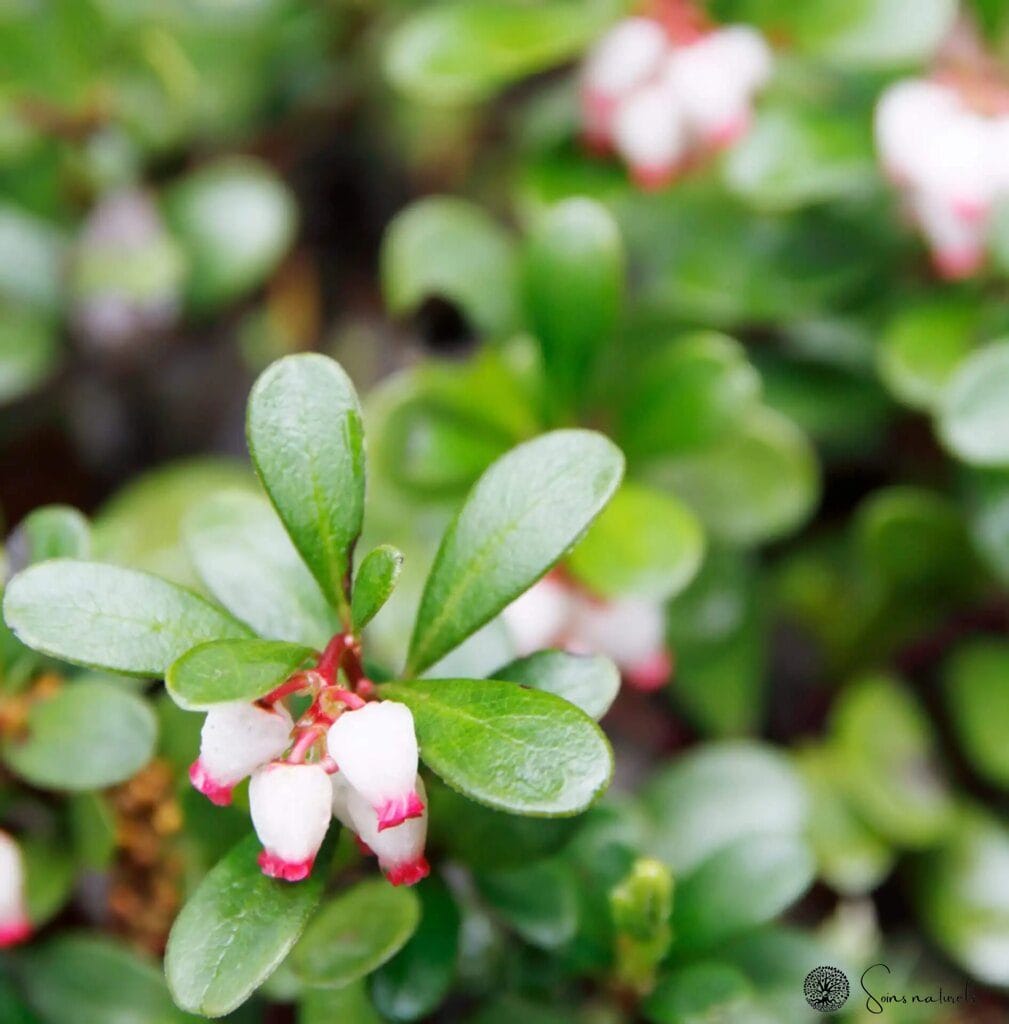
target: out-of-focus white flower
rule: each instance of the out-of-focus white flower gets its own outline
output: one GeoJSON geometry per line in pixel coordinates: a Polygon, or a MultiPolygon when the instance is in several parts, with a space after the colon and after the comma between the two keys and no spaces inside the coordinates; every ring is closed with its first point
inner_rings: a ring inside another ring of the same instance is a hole
{"type": "MultiPolygon", "coordinates": [[[[428,875],[430,869],[424,854],[427,830],[427,811],[392,828],[383,828],[370,802],[355,790],[349,789],[348,808],[359,838],[378,858],[379,866],[393,885],[413,885],[428,875]]],[[[418,775],[415,780],[415,796],[422,807],[426,805],[426,795],[422,781],[418,775]]]]}
{"type": "Polygon", "coordinates": [[[627,163],[634,181],[643,188],[654,189],[662,187],[675,177],[686,154],[688,138],[686,127],[681,110],[677,102],[673,83],[663,78],[636,91],[619,106],[614,119],[614,141],[616,150],[627,163]]]}
{"type": "Polygon", "coordinates": [[[411,818],[419,817],[425,809],[415,792],[418,758],[418,751],[412,712],[404,705],[389,701],[382,701],[368,704],[357,710],[344,712],[329,729],[327,740],[328,750],[349,785],[371,805],[377,816],[379,831],[392,828],[411,818]]]}
{"type": "Polygon", "coordinates": [[[657,72],[667,50],[668,42],[665,32],[658,22],[650,18],[632,17],[620,22],[598,41],[587,57],[582,74],[581,87],[584,135],[591,144],[602,147],[609,145],[612,137],[613,115],[620,101],[657,72]]]}
{"type": "Polygon", "coordinates": [[[638,689],[648,691],[656,689],[669,681],[671,662],[665,642],[665,619],[662,605],[638,598],[623,598],[607,601],[600,601],[582,597],[577,604],[572,634],[583,649],[608,656],[617,664],[628,683],[638,689]]]}
{"type": "Polygon", "coordinates": [[[558,579],[548,576],[536,583],[505,608],[503,614],[504,623],[518,654],[523,657],[546,647],[558,645],[566,633],[573,608],[571,589],[558,579]]]}
{"type": "Polygon", "coordinates": [[[20,848],[14,839],[6,832],[0,830],[0,948],[7,948],[22,942],[31,936],[32,930],[25,907],[25,880],[23,860],[20,848]]]}
{"type": "Polygon", "coordinates": [[[744,134],[750,122],[753,95],[766,81],[771,69],[770,51],[760,34],[744,26],[734,26],[710,33],[691,45],[674,50],[668,60],[665,75],[675,102],[691,132],[703,146],[725,146],[744,134]]]}
{"type": "Polygon", "coordinates": [[[257,770],[252,777],[249,789],[250,809],[255,830],[264,848],[258,860],[264,874],[289,881],[298,881],[308,876],[332,818],[333,790],[329,777],[321,765],[274,762],[257,770]]]}
{"type": "Polygon", "coordinates": [[[279,704],[270,708],[239,701],[217,704],[208,711],[201,732],[200,756],[190,769],[190,779],[195,788],[217,805],[230,804],[233,787],[262,765],[278,757],[289,745],[293,722],[287,710],[279,704]]]}
{"type": "Polygon", "coordinates": [[[994,200],[1009,192],[1009,118],[984,116],[971,109],[952,86],[926,79],[911,79],[897,83],[885,91],[878,102],[875,117],[875,134],[878,153],[886,174],[903,190],[906,207],[927,241],[939,274],[952,280],[967,277],[978,271],[984,263],[987,237],[994,200]]]}

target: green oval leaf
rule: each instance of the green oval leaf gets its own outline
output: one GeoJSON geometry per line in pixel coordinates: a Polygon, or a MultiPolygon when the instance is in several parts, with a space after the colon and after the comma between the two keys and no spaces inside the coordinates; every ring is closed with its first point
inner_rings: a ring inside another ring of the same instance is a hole
{"type": "Polygon", "coordinates": [[[250,453],[266,490],[290,536],[330,602],[347,616],[346,586],[353,546],[360,533],[363,515],[365,476],[362,423],[358,398],[347,375],[337,362],[319,354],[309,353],[281,358],[262,373],[249,397],[247,430],[250,453]]]}
{"type": "Polygon", "coordinates": [[[423,592],[411,642],[406,674],[415,675],[432,665],[498,613],[543,575],[583,533],[615,491],[623,471],[623,457],[617,448],[600,434],[583,430],[557,430],[525,443],[500,458],[481,476],[443,538],[423,592]]]}
{"type": "Polygon", "coordinates": [[[338,621],[268,503],[254,495],[237,491],[219,494],[195,508],[185,519],[184,535],[193,563],[208,590],[225,608],[263,637],[322,648],[338,628],[338,621]]]}
{"type": "Polygon", "coordinates": [[[479,873],[475,879],[481,896],[503,921],[528,943],[544,950],[555,949],[569,942],[575,934],[578,923],[578,899],[575,874],[561,862],[554,860],[517,868],[479,873]]]}
{"type": "Polygon", "coordinates": [[[803,894],[813,882],[816,863],[806,842],[797,835],[756,834],[742,838],[721,849],[704,862],[677,886],[672,923],[673,932],[680,947],[693,949],[708,948],[717,943],[775,918],[803,894]]]}
{"type": "Polygon", "coordinates": [[[62,936],[28,953],[23,978],[29,1002],[47,1022],[65,1021],[77,1024],[187,1024],[192,1018],[173,1007],[161,973],[153,964],[111,940],[81,934],[62,936]]]}
{"type": "Polygon", "coordinates": [[[460,914],[449,888],[436,876],[432,876],[414,889],[420,901],[421,911],[420,923],[412,936],[395,956],[375,972],[372,979],[372,995],[378,1009],[384,1016],[396,1021],[415,1021],[430,1014],[446,996],[455,975],[459,941],[460,914]]]}
{"type": "Polygon", "coordinates": [[[603,345],[611,340],[622,305],[625,273],[625,255],[618,226],[606,207],[590,199],[575,198],[559,203],[538,220],[526,244],[523,261],[523,275],[525,302],[532,330],[539,343],[551,392],[565,411],[579,405],[603,345]]]}
{"type": "Polygon", "coordinates": [[[429,297],[444,298],[456,304],[477,330],[501,337],[519,324],[517,264],[513,239],[479,206],[453,196],[430,196],[414,202],[391,221],[382,242],[381,271],[384,299],[391,313],[399,316],[414,312],[429,297]]]}
{"type": "Polygon", "coordinates": [[[388,600],[396,586],[403,564],[403,554],[391,545],[386,544],[373,549],[362,561],[355,576],[352,594],[351,615],[355,630],[360,630],[372,619],[388,600]]]}
{"type": "Polygon", "coordinates": [[[103,564],[58,558],[32,567],[14,577],[7,586],[3,604],[5,619],[20,641],[35,650],[73,663],[136,675],[163,676],[169,665],[188,649],[209,640],[247,636],[249,630],[206,600],[183,588],[146,573],[103,564]]]}
{"type": "Polygon", "coordinates": [[[1009,393],[1009,340],[1003,340],[984,347],[969,355],[960,365],[946,387],[940,405],[939,431],[944,444],[961,459],[974,465],[1000,465],[1009,463],[1009,418],[1005,414],[1009,393]]]}
{"type": "Polygon", "coordinates": [[[593,719],[598,720],[604,716],[617,696],[620,686],[620,674],[614,663],[604,656],[576,654],[547,649],[517,660],[491,674],[495,680],[505,680],[535,689],[555,694],[578,707],[593,719]]]}
{"type": "Polygon", "coordinates": [[[190,650],[169,667],[165,680],[168,692],[179,706],[188,710],[203,710],[215,704],[228,701],[254,701],[273,690],[300,668],[316,653],[312,648],[273,641],[253,640],[223,640],[202,644],[190,650]]]}
{"type": "Polygon", "coordinates": [[[751,545],[779,538],[800,526],[811,514],[819,494],[818,464],[808,440],[789,420],[768,408],[760,408],[743,423],[737,432],[696,453],[671,458],[656,466],[655,483],[665,486],[695,510],[706,527],[717,538],[736,545],[751,545]]]}
{"type": "Polygon", "coordinates": [[[455,2],[420,11],[401,25],[393,35],[385,57],[385,72],[396,86],[416,100],[437,104],[460,104],[485,99],[508,82],[545,69],[579,53],[608,22],[620,14],[620,5],[603,0],[588,3],[572,0],[555,0],[533,6],[519,6],[498,0],[475,4],[455,2]]]}
{"type": "Polygon", "coordinates": [[[964,752],[978,772],[988,780],[1009,788],[1009,745],[1006,741],[1009,730],[1009,643],[996,639],[982,639],[973,641],[957,650],[948,664],[945,673],[945,692],[953,723],[964,752]]]}
{"type": "Polygon", "coordinates": [[[693,333],[668,343],[646,358],[632,380],[622,412],[619,439],[630,459],[662,456],[706,445],[723,436],[757,406],[761,388],[760,376],[748,359],[744,348],[734,338],[712,331],[693,333]]]}
{"type": "Polygon", "coordinates": [[[15,772],[39,787],[74,791],[104,788],[123,781],[133,775],[153,757],[156,734],[156,719],[144,700],[115,685],[95,681],[65,685],[51,697],[33,704],[30,711],[26,738],[6,741],[3,747],[3,758],[15,772]]]}
{"type": "Polygon", "coordinates": [[[49,559],[63,557],[86,559],[90,556],[91,540],[90,526],[86,518],[77,509],[62,505],[51,505],[37,509],[23,520],[7,542],[8,554],[12,561],[22,567],[49,559]]]}
{"type": "Polygon", "coordinates": [[[189,260],[188,294],[191,304],[202,311],[231,301],[261,284],[277,265],[292,241],[296,223],[296,209],[291,193],[267,164],[247,158],[231,158],[196,170],[168,190],[165,201],[167,219],[172,230],[189,260]]]}
{"type": "Polygon", "coordinates": [[[704,550],[704,536],[695,515],[673,497],[643,486],[625,482],[568,558],[566,565],[592,592],[607,597],[633,595],[661,601],[671,598],[689,584],[699,570],[704,550]]]}
{"type": "Polygon", "coordinates": [[[292,955],[292,965],[296,974],[307,984],[320,987],[339,988],[365,976],[386,962],[401,949],[417,928],[420,912],[417,895],[409,889],[393,887],[381,879],[361,882],[323,906],[310,924],[292,955]]]}
{"type": "Polygon", "coordinates": [[[307,989],[301,999],[299,1009],[298,1024],[376,1024],[386,1024],[376,1011],[369,997],[366,985],[362,980],[338,989],[307,989]]]}
{"type": "Polygon", "coordinates": [[[552,694],[520,687],[499,680],[424,680],[382,685],[382,695],[406,704],[413,714],[423,761],[448,784],[471,799],[509,813],[543,817],[573,815],[585,809],[606,788],[612,773],[612,753],[603,732],[584,712],[552,694]]]}
{"type": "Polygon", "coordinates": [[[745,1014],[749,1009],[754,995],[753,988],[743,973],[733,965],[715,960],[705,960],[678,968],[660,980],[654,991],[642,1003],[642,1012],[649,1024],[685,1024],[704,1020],[747,1021],[745,1014]]]}
{"type": "Polygon", "coordinates": [[[256,863],[260,847],[255,834],[243,839],[207,874],[172,926],[165,957],[165,969],[168,985],[177,1004],[184,1009],[211,1017],[222,1016],[244,1003],[285,958],[306,925],[321,896],[333,839],[334,827],[309,879],[295,884],[266,877],[256,863]]]}

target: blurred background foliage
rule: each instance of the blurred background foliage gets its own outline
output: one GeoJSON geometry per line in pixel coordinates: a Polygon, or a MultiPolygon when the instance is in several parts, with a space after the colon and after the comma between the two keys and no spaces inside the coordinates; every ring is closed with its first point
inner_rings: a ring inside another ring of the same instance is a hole
{"type": "MultiPolygon", "coordinates": [[[[576,822],[512,819],[432,785],[433,847],[443,871],[420,888],[420,929],[387,949],[379,971],[334,990],[306,988],[284,965],[236,1022],[418,1020],[792,1024],[807,1018],[801,980],[818,963],[842,965],[855,991],[842,1019],[869,1020],[856,980],[868,964],[887,963],[886,992],[970,989],[968,1005],[888,1005],[885,1020],[1005,1020],[1009,982],[1009,304],[1009,208],[994,213],[988,266],[966,281],[941,281],[876,162],[872,110],[888,83],[928,70],[947,38],[966,27],[1009,81],[1009,5],[988,0],[710,0],[711,19],[757,26],[775,49],[775,70],[745,138],[660,191],[641,192],[616,161],[588,155],[579,142],[578,61],[627,7],[619,0],[414,3],[409,0],[1,0],[0,7],[0,490],[11,570],[53,554],[82,554],[147,569],[199,588],[200,504],[222,491],[257,489],[244,462],[242,410],[251,378],[271,357],[313,346],[339,357],[367,397],[370,527],[407,553],[402,587],[368,636],[376,673],[401,657],[407,621],[440,532],[472,482],[505,449],[548,428],[579,422],[608,432],[628,454],[628,485],[562,570],[594,595],[662,603],[674,679],[658,693],[624,691],[603,721],[619,755],[614,794],[576,822]]],[[[245,829],[244,811],[212,812],[184,783],[198,727],[153,684],[77,673],[34,656],[6,634],[0,645],[0,821],[23,841],[37,940],[0,963],[0,1020],[28,1024],[182,1022],[152,964],[182,897],[245,829]],[[86,717],[103,735],[101,748],[72,727],[86,717]]],[[[516,654],[506,628],[494,622],[456,654],[468,673],[489,674],[516,654]]],[[[269,564],[272,538],[254,516],[234,537],[239,562],[269,564]]]]}

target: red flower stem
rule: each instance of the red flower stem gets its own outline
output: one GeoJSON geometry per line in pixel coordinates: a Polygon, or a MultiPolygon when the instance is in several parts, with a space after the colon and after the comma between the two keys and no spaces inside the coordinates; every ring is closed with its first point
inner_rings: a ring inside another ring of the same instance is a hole
{"type": "Polygon", "coordinates": [[[262,703],[273,704],[288,695],[309,689],[313,684],[313,672],[298,672],[272,691],[260,699],[262,703]]]}
{"type": "Polygon", "coordinates": [[[291,764],[299,764],[303,763],[307,752],[311,747],[325,732],[324,726],[313,724],[304,730],[298,738],[286,760],[291,764]]]}
{"type": "Polygon", "coordinates": [[[343,667],[350,685],[355,689],[365,675],[360,655],[360,646],[351,639],[351,643],[346,646],[343,657],[343,667]]]}
{"type": "Polygon", "coordinates": [[[328,643],[317,664],[316,671],[321,675],[328,685],[334,685],[336,681],[336,676],[343,660],[347,649],[353,642],[353,636],[348,633],[342,633],[334,636],[328,643]]]}

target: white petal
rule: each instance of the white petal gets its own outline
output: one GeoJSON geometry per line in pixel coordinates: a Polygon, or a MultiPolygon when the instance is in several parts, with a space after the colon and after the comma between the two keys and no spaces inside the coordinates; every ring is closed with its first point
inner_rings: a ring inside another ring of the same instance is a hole
{"type": "Polygon", "coordinates": [[[250,806],[254,828],[268,856],[276,862],[277,870],[267,871],[293,881],[308,874],[331,821],[333,792],[329,777],[320,765],[297,765],[275,762],[257,770],[252,777],[249,789],[250,806]],[[289,873],[282,873],[284,864],[292,869],[289,873]]]}
{"type": "Polygon", "coordinates": [[[944,118],[960,109],[959,99],[952,90],[938,83],[923,79],[909,79],[896,83],[883,93],[875,109],[875,133],[878,152],[885,168],[897,177],[905,177],[914,171],[934,146],[934,126],[944,118]]]}
{"type": "Polygon", "coordinates": [[[293,723],[289,714],[281,704],[268,709],[258,705],[237,701],[216,705],[208,711],[201,733],[200,760],[208,775],[222,786],[234,785],[250,774],[257,768],[282,754],[289,744],[293,723]]]}
{"type": "Polygon", "coordinates": [[[951,279],[958,279],[970,276],[977,271],[983,261],[987,224],[985,218],[964,218],[947,196],[932,194],[916,194],[912,200],[911,207],[932,249],[937,267],[944,276],[951,279]]]}
{"type": "Polygon", "coordinates": [[[623,598],[605,602],[586,599],[581,600],[578,608],[576,637],[579,646],[586,650],[606,655],[611,658],[622,668],[629,668],[647,662],[665,649],[665,621],[662,606],[649,601],[633,598],[623,598]]]}
{"type": "Polygon", "coordinates": [[[354,791],[343,772],[337,771],[330,776],[332,788],[332,814],[343,826],[356,831],[356,827],[350,814],[349,807],[350,796],[354,791]]]}
{"type": "Polygon", "coordinates": [[[552,578],[543,578],[504,609],[503,620],[518,654],[524,656],[561,642],[566,630],[571,609],[571,590],[552,578]]]}
{"type": "MultiPolygon", "coordinates": [[[[427,829],[427,810],[419,817],[408,820],[393,828],[380,830],[375,812],[368,802],[358,793],[351,791],[348,806],[359,837],[377,857],[380,866],[393,884],[413,884],[428,873],[428,866],[424,857],[427,829]]],[[[419,799],[426,805],[426,793],[419,775],[415,780],[415,791],[419,799]]]]}
{"type": "Polygon", "coordinates": [[[684,122],[673,92],[667,82],[663,82],[641,88],[625,101],[617,111],[614,127],[615,144],[618,152],[644,180],[652,178],[659,180],[674,171],[685,151],[687,141],[684,122]]]}
{"type": "Polygon", "coordinates": [[[4,948],[27,938],[30,928],[25,907],[25,880],[23,860],[19,845],[9,834],[0,830],[0,948],[4,948]]]}
{"type": "Polygon", "coordinates": [[[344,712],[330,728],[327,739],[329,752],[350,785],[364,797],[376,811],[382,828],[390,828],[422,812],[414,791],[418,760],[418,750],[412,714],[405,705],[389,701],[368,703],[358,710],[344,712]]]}
{"type": "Polygon", "coordinates": [[[607,97],[617,97],[641,84],[656,71],[668,47],[667,37],[661,26],[652,19],[635,17],[622,20],[595,45],[584,64],[583,85],[592,92],[607,97]]]}

